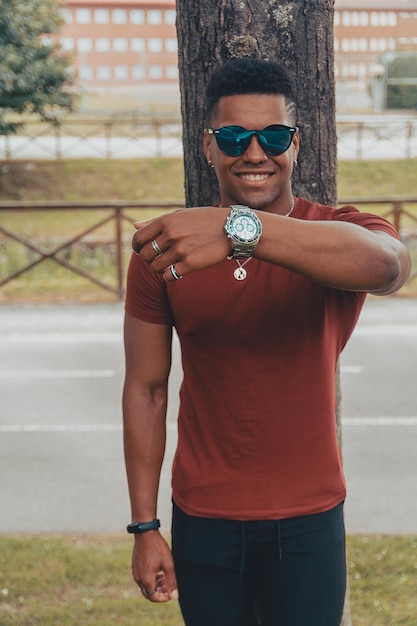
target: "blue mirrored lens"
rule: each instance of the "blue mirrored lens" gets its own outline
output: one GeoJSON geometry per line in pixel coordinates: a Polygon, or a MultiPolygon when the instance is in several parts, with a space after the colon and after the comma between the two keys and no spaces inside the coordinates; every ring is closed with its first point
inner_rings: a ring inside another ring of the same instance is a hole
{"type": "Polygon", "coordinates": [[[271,125],[262,130],[253,130],[249,131],[239,126],[227,126],[213,131],[220,149],[229,156],[239,156],[243,154],[249,146],[252,136],[256,135],[262,147],[267,154],[276,156],[285,152],[290,146],[297,128],[293,128],[281,125],[271,125]]]}

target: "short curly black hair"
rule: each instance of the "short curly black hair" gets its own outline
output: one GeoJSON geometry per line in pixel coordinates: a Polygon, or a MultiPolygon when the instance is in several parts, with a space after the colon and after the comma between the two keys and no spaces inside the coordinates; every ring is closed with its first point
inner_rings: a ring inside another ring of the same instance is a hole
{"type": "Polygon", "coordinates": [[[209,79],[206,90],[205,117],[208,122],[215,112],[220,99],[227,96],[253,94],[278,94],[284,96],[291,119],[291,123],[296,124],[296,109],[294,99],[294,93],[290,78],[286,71],[282,66],[275,62],[262,59],[245,57],[228,61],[223,65],[216,69],[209,79]]]}

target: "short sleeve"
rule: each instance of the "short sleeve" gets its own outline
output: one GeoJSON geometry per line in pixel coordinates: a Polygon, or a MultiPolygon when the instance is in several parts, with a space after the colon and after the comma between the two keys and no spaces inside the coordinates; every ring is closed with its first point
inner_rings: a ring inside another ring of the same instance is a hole
{"type": "Polygon", "coordinates": [[[138,255],[133,253],[128,266],[125,305],[125,311],[131,316],[151,323],[173,325],[173,320],[172,313],[167,294],[166,284],[162,276],[153,272],[147,263],[138,255]]]}

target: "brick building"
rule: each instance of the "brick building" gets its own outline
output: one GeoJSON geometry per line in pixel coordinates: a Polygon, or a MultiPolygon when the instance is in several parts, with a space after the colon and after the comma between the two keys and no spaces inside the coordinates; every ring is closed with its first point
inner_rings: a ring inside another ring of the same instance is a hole
{"type": "Polygon", "coordinates": [[[371,78],[382,56],[389,52],[417,51],[417,0],[335,0],[336,7],[334,25],[335,69],[337,79],[355,81],[364,81],[371,78]]]}
{"type": "MultiPolygon", "coordinates": [[[[67,0],[64,12],[65,22],[60,38],[63,49],[74,52],[74,62],[81,84],[87,88],[139,86],[138,84],[167,84],[176,85],[178,81],[177,56],[177,44],[175,24],[175,0],[67,0]]],[[[417,0],[335,0],[335,66],[336,76],[339,81],[356,82],[363,87],[371,76],[383,53],[396,51],[417,50],[417,0]]]]}
{"type": "Polygon", "coordinates": [[[175,23],[175,0],[67,0],[63,14],[65,22],[60,34],[60,42],[65,51],[74,52],[74,65],[78,73],[79,81],[84,87],[93,89],[103,87],[125,87],[131,85],[159,83],[178,83],[177,52],[177,43],[175,23]]]}

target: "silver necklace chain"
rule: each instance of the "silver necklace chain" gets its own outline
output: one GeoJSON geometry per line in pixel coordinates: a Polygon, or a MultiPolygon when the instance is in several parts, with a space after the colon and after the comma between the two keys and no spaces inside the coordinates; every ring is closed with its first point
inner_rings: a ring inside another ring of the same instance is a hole
{"type": "MultiPolygon", "coordinates": [[[[249,256],[242,264],[239,259],[235,259],[238,266],[234,271],[234,278],[238,281],[242,281],[246,279],[247,275],[247,271],[243,267],[253,258],[249,256]]],[[[292,204],[290,210],[283,216],[286,217],[290,216],[294,208],[295,204],[295,199],[293,195],[292,204]]]]}

